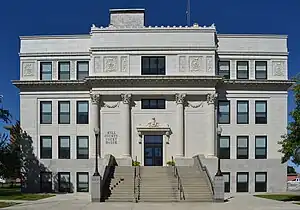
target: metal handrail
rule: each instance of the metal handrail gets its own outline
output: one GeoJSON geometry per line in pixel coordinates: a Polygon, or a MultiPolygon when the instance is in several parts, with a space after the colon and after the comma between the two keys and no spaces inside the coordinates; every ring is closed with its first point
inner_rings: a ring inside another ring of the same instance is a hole
{"type": "MultiPolygon", "coordinates": [[[[136,182],[137,172],[137,168],[135,164],[134,167],[134,188],[133,186],[134,190],[133,188],[134,192],[134,201],[137,202],[136,189],[136,182]]],[[[136,155],[136,159],[137,161],[137,157],[136,155]]]]}
{"type": "Polygon", "coordinates": [[[137,175],[138,179],[138,187],[137,185],[138,189],[138,193],[137,191],[138,194],[137,197],[137,201],[140,200],[140,186],[141,182],[140,167],[140,163],[138,166],[138,171],[137,175]]]}
{"type": "Polygon", "coordinates": [[[180,193],[180,200],[183,200],[181,199],[185,200],[185,195],[184,190],[183,188],[181,179],[178,172],[178,169],[175,164],[173,156],[172,157],[172,164],[174,171],[174,175],[177,179],[177,187],[180,193]]]}

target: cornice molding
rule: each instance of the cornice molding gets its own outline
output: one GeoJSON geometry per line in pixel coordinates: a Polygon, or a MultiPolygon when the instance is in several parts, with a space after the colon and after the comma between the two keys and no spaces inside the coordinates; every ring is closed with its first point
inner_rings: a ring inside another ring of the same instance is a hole
{"type": "Polygon", "coordinates": [[[19,36],[20,40],[37,40],[48,39],[46,40],[51,39],[90,39],[91,37],[91,35],[89,34],[84,34],[80,35],[80,34],[78,35],[42,35],[26,36],[19,36]]]}
{"type": "Polygon", "coordinates": [[[286,35],[270,34],[217,34],[217,37],[220,38],[257,38],[274,39],[286,39],[289,37],[286,35]]]}
{"type": "Polygon", "coordinates": [[[19,53],[19,56],[22,57],[38,57],[53,56],[51,57],[56,56],[90,56],[90,52],[45,52],[41,53],[42,52],[38,53],[19,53]]]}
{"type": "Polygon", "coordinates": [[[287,56],[290,54],[287,52],[266,52],[250,51],[221,51],[217,50],[218,55],[231,55],[248,56],[287,56]]]}
{"type": "Polygon", "coordinates": [[[104,52],[111,51],[171,51],[169,52],[178,51],[213,51],[217,50],[217,47],[213,46],[189,47],[183,46],[183,47],[161,46],[152,46],[150,47],[109,47],[92,47],[91,46],[90,51],[94,52],[97,51],[106,51],[104,52]]]}

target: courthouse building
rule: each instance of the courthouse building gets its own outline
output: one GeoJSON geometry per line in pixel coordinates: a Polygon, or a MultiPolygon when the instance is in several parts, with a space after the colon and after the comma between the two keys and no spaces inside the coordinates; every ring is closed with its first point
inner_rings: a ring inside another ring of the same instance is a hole
{"type": "Polygon", "coordinates": [[[74,192],[90,191],[90,176],[94,173],[95,155],[95,139],[94,128],[100,128],[99,143],[99,165],[102,165],[105,154],[112,154],[117,160],[119,165],[131,165],[131,160],[137,159],[144,166],[165,166],[172,156],[183,159],[177,163],[185,165],[194,155],[200,155],[202,164],[207,166],[211,177],[215,175],[217,168],[217,151],[220,144],[221,169],[224,174],[226,192],[255,192],[259,182],[261,191],[284,191],[286,187],[286,164],[281,164],[278,141],[287,131],[287,90],[292,84],[288,79],[287,58],[288,60],[287,35],[218,34],[215,26],[201,26],[197,24],[190,26],[145,26],[145,11],[141,9],[112,9],[110,13],[110,22],[108,26],[92,26],[89,34],[81,35],[21,36],[20,49],[20,79],[12,83],[20,89],[20,106],[21,126],[32,138],[33,151],[39,163],[35,181],[28,182],[26,187],[38,192],[43,184],[50,183],[58,191],[66,181],[70,181],[74,192]]]}

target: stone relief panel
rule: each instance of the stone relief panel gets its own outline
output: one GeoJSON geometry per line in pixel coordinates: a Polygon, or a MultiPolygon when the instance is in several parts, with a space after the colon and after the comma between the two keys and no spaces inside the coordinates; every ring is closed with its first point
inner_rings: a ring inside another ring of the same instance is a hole
{"type": "Polygon", "coordinates": [[[191,72],[198,71],[203,71],[203,57],[197,56],[193,56],[189,57],[189,68],[191,72]]]}
{"type": "Polygon", "coordinates": [[[144,26],[144,16],[141,14],[131,14],[133,15],[126,14],[128,15],[120,14],[112,14],[111,17],[111,25],[112,27],[121,28],[139,28],[144,26]]]}
{"type": "Polygon", "coordinates": [[[207,58],[206,56],[206,62],[207,70],[206,68],[207,72],[213,72],[213,57],[212,56],[208,56],[207,58]]]}
{"type": "Polygon", "coordinates": [[[187,60],[186,56],[180,56],[179,59],[179,72],[185,72],[187,67],[187,60]]]}
{"type": "Polygon", "coordinates": [[[285,62],[283,61],[273,61],[272,68],[273,66],[273,76],[284,76],[285,74],[285,62]]]}
{"type": "Polygon", "coordinates": [[[103,61],[104,65],[103,68],[104,72],[117,72],[118,70],[118,57],[116,56],[113,56],[109,57],[104,57],[103,61]]]}
{"type": "Polygon", "coordinates": [[[58,78],[58,69],[57,64],[58,66],[58,60],[57,62],[56,60],[52,62],[52,79],[57,80],[58,78]]]}
{"type": "Polygon", "coordinates": [[[94,58],[94,72],[96,73],[101,72],[101,57],[99,56],[95,57],[94,58]]]}
{"type": "Polygon", "coordinates": [[[22,65],[22,73],[23,77],[30,77],[35,76],[35,62],[31,61],[33,62],[23,62],[22,65]]]}
{"type": "Polygon", "coordinates": [[[120,63],[121,68],[120,69],[121,72],[127,72],[128,70],[129,62],[128,61],[128,57],[126,56],[121,56],[120,63]]]}
{"type": "Polygon", "coordinates": [[[73,59],[70,63],[70,77],[71,79],[75,79],[76,77],[75,73],[76,71],[75,72],[76,68],[75,62],[73,59]]]}

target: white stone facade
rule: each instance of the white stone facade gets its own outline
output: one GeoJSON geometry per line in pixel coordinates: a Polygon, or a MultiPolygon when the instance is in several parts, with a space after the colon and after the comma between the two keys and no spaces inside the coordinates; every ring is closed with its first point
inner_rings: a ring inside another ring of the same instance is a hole
{"type": "Polygon", "coordinates": [[[218,125],[223,129],[222,136],[230,136],[230,159],[222,161],[222,170],[230,173],[230,193],[236,193],[237,172],[249,172],[248,183],[249,192],[255,192],[255,172],[267,172],[267,191],[284,191],[286,187],[286,164],[280,164],[281,156],[277,142],[282,134],[286,134],[287,118],[287,91],[292,83],[288,81],[288,73],[287,62],[288,56],[286,36],[276,35],[229,35],[217,34],[215,26],[203,27],[196,25],[189,27],[144,27],[144,10],[111,10],[111,23],[109,27],[100,27],[92,26],[90,35],[52,36],[41,36],[21,37],[20,60],[20,80],[12,82],[20,89],[20,104],[21,126],[32,137],[34,153],[39,161],[54,174],[58,172],[70,172],[70,178],[76,192],[77,186],[76,172],[87,172],[91,175],[94,170],[95,146],[94,127],[100,127],[100,166],[106,154],[113,154],[121,163],[128,158],[136,159],[143,165],[145,161],[144,135],[163,135],[162,158],[162,166],[173,157],[191,158],[196,155],[204,155],[203,163],[207,164],[211,177],[216,173],[217,137],[217,108],[218,100],[230,100],[230,123],[218,125]],[[165,56],[165,75],[141,75],[142,56],[159,56],[165,56]],[[76,159],[77,149],[76,140],[77,136],[89,136],[89,159],[76,159]],[[255,101],[267,101],[267,124],[255,124],[255,101]],[[88,124],[76,124],[77,111],[76,101],[89,101],[88,124]],[[70,159],[58,159],[58,136],[70,136],[70,159]],[[267,136],[267,158],[262,160],[255,158],[255,136],[267,136]],[[40,136],[52,136],[52,159],[40,158],[40,136]],[[58,119],[59,112],[58,101],[70,101],[70,124],[59,124],[58,119]],[[249,119],[247,124],[237,124],[237,104],[239,100],[248,101],[248,111],[249,119]],[[248,136],[248,159],[237,159],[237,136],[248,136]],[[52,119],[51,124],[40,124],[41,110],[40,103],[44,101],[52,101],[51,111],[52,119]],[[141,99],[165,99],[165,109],[142,109],[141,99]],[[267,79],[255,80],[255,61],[265,61],[267,65],[267,79]],[[69,61],[70,81],[59,80],[58,62],[69,61]],[[229,61],[230,71],[230,79],[222,79],[218,74],[218,60],[229,61]],[[77,80],[77,64],[81,61],[89,61],[88,77],[83,80],[77,80]],[[237,79],[237,61],[248,61],[248,79],[237,79]],[[52,81],[41,80],[41,66],[42,62],[50,62],[52,66],[52,81]]]}

